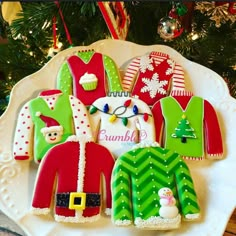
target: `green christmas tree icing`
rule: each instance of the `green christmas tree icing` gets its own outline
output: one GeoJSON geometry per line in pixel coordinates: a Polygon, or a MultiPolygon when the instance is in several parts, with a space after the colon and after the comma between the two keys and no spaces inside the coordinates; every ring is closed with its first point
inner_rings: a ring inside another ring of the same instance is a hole
{"type": "Polygon", "coordinates": [[[174,132],[171,136],[175,138],[181,138],[181,142],[184,143],[188,142],[187,141],[187,138],[196,138],[196,136],[194,132],[194,130],[190,125],[188,120],[185,115],[183,113],[182,118],[178,123],[177,129],[176,127],[175,130],[175,134],[174,132]]]}

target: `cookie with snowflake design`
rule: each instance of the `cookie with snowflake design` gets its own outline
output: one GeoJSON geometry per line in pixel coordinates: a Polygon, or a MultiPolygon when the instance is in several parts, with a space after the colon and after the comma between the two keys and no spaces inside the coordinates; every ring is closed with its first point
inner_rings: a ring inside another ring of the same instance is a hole
{"type": "Polygon", "coordinates": [[[133,59],[129,64],[125,73],[122,83],[124,90],[131,92],[132,95],[137,97],[145,102],[150,106],[151,106],[160,99],[168,95],[171,90],[184,90],[185,86],[184,79],[184,73],[182,67],[168,56],[170,55],[160,52],[153,51],[149,53],[133,59]]]}

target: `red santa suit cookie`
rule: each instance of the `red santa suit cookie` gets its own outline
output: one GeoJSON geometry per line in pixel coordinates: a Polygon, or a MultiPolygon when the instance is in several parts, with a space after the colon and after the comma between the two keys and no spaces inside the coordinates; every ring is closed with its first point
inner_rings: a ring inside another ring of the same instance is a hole
{"type": "Polygon", "coordinates": [[[109,150],[102,146],[95,143],[85,136],[77,137],[71,135],[65,143],[57,145],[50,149],[40,164],[34,190],[32,204],[32,212],[37,215],[49,213],[52,199],[52,197],[55,193],[55,220],[59,222],[68,222],[75,223],[92,222],[99,219],[101,206],[104,199],[106,203],[106,214],[110,214],[111,204],[111,193],[110,184],[111,174],[114,163],[114,159],[109,150]],[[101,193],[101,177],[103,173],[106,192],[103,200],[101,193]],[[57,188],[54,191],[54,185],[57,188]]]}

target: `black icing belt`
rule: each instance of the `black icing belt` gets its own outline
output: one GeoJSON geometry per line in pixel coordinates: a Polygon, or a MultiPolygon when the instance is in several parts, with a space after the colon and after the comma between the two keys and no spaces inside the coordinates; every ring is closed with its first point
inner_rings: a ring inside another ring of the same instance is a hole
{"type": "MultiPolygon", "coordinates": [[[[101,205],[101,201],[100,198],[101,198],[99,193],[86,193],[86,197],[85,206],[88,207],[97,207],[101,205]]],[[[62,207],[69,208],[70,197],[70,193],[69,192],[67,193],[57,193],[56,196],[56,206],[58,207],[62,207]]],[[[74,200],[74,204],[76,205],[80,205],[81,203],[81,198],[79,197],[75,197],[74,200]]]]}

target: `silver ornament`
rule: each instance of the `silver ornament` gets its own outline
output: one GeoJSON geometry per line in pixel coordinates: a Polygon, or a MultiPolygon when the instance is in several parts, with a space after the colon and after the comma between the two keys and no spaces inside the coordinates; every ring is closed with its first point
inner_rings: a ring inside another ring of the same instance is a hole
{"type": "Polygon", "coordinates": [[[167,16],[162,18],[161,18],[159,23],[157,31],[161,38],[162,38],[165,40],[170,40],[177,37],[181,35],[183,31],[183,28],[180,21],[178,19],[167,16]]]}

